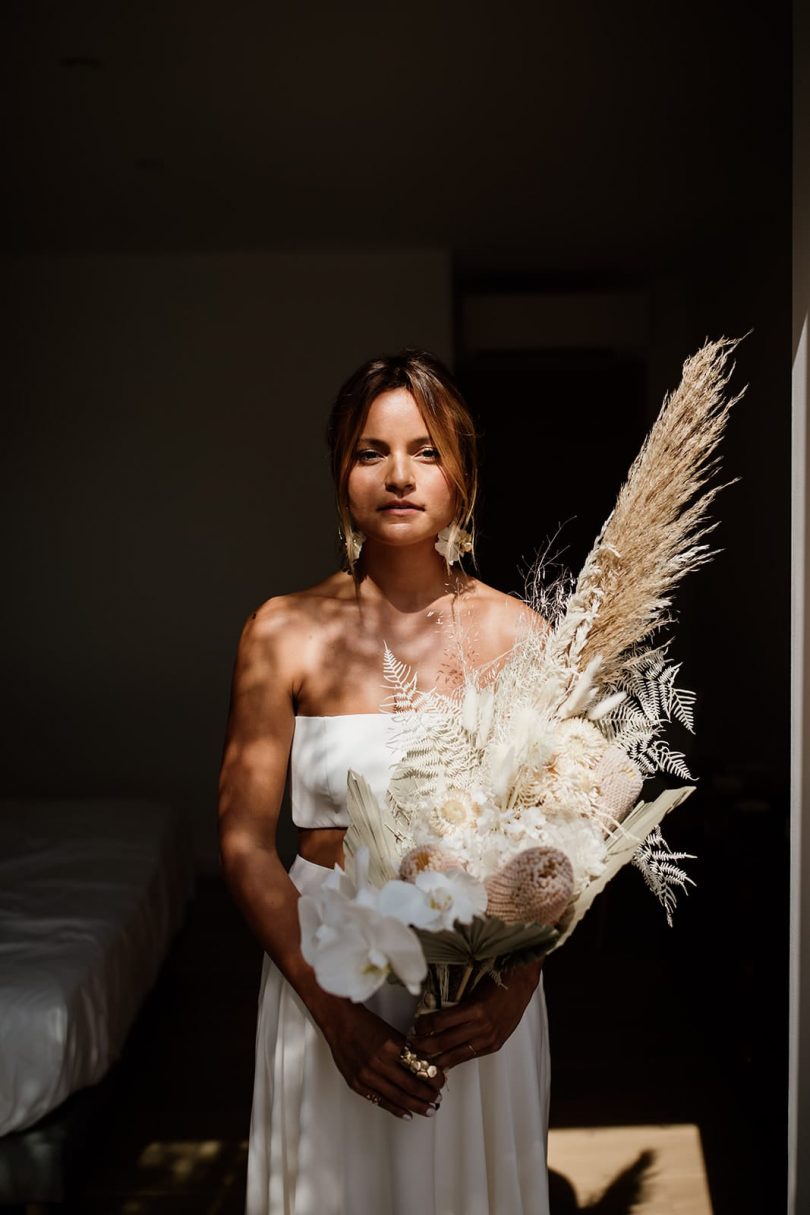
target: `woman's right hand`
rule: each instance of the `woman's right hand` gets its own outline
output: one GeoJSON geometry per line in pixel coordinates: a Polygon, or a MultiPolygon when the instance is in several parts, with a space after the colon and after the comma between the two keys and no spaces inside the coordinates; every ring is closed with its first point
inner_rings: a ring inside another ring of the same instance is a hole
{"type": "Polygon", "coordinates": [[[349,1004],[342,1017],[322,1023],[321,1027],[336,1064],[350,1087],[364,1099],[369,1093],[379,1095],[379,1107],[399,1117],[410,1118],[415,1113],[431,1117],[438,1109],[445,1080],[445,1072],[439,1067],[435,1077],[417,1077],[398,1059],[407,1039],[400,1032],[361,1004],[349,1004]]]}

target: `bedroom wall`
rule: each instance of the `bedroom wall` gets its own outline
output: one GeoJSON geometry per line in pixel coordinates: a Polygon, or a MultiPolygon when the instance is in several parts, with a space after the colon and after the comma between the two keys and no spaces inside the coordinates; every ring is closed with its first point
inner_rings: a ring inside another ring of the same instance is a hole
{"type": "MultiPolygon", "coordinates": [[[[269,596],[313,583],[336,566],[336,533],[323,430],[331,398],[345,377],[366,358],[410,344],[421,344],[451,358],[451,277],[448,251],[429,250],[152,256],[22,256],[5,260],[3,280],[8,305],[6,430],[0,474],[6,502],[4,628],[9,654],[1,741],[5,795],[141,795],[172,802],[187,819],[197,867],[205,872],[217,868],[216,810],[217,782],[236,642],[245,616],[269,596]]],[[[288,857],[294,849],[289,828],[280,841],[288,857]]]]}

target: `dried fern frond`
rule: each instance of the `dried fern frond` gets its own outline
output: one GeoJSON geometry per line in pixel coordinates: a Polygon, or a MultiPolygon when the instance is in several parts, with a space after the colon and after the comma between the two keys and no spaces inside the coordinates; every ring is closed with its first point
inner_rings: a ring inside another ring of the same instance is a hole
{"type": "Polygon", "coordinates": [[[414,710],[419,707],[425,695],[417,689],[417,675],[405,663],[398,660],[386,642],[384,642],[384,658],[383,662],[384,680],[392,690],[382,703],[383,708],[395,711],[414,710]]]}
{"type": "Polygon", "coordinates": [[[587,884],[575,900],[561,925],[561,935],[552,948],[557,948],[565,942],[601,892],[624,865],[633,860],[639,849],[667,814],[680,804],[695,791],[695,786],[683,786],[679,789],[664,790],[652,803],[639,802],[612,834],[607,844],[607,862],[600,876],[587,884]]]}
{"type": "Polygon", "coordinates": [[[399,724],[399,734],[406,739],[401,759],[393,766],[386,795],[387,803],[394,811],[398,828],[406,835],[414,809],[441,800],[449,788],[466,788],[477,765],[475,749],[463,728],[458,713],[427,709],[399,724]]]}
{"type": "Polygon", "coordinates": [[[666,913],[668,925],[672,927],[672,912],[676,904],[675,885],[679,886],[687,893],[685,883],[696,884],[674,861],[684,859],[696,859],[695,855],[684,852],[673,852],[662,836],[660,822],[650,833],[632,857],[632,862],[641,872],[647,885],[663,905],[666,913]]]}
{"type": "Polygon", "coordinates": [[[685,574],[711,559],[720,549],[711,550],[700,540],[718,525],[700,526],[711,502],[724,484],[705,491],[687,506],[718,465],[719,459],[709,459],[721,438],[730,409],[746,391],[726,400],[723,394],[731,374],[722,375],[728,357],[742,339],[721,338],[707,343],[684,363],[681,383],[673,393],[666,396],[656,419],[628,473],[614,507],[590,551],[551,643],[554,650],[567,657],[571,668],[581,672],[598,654],[602,657],[600,675],[604,684],[616,683],[622,670],[624,654],[658,628],[673,621],[666,611],[671,602],[669,594],[685,574]]]}
{"type": "Polygon", "coordinates": [[[417,686],[418,676],[409,665],[397,659],[386,643],[384,653],[384,680],[392,690],[382,705],[391,709],[389,746],[400,753],[400,758],[393,764],[385,797],[387,808],[392,814],[400,846],[409,846],[411,821],[414,814],[428,804],[439,800],[449,787],[465,787],[477,758],[473,743],[463,727],[460,700],[463,688],[446,695],[434,689],[420,691],[417,686]]]}

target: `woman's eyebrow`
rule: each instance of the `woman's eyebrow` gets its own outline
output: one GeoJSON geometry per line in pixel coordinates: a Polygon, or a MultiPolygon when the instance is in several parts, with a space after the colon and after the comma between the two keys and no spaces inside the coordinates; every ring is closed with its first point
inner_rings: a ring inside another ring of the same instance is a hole
{"type": "MultiPolygon", "coordinates": [[[[388,447],[387,441],[366,436],[362,436],[358,439],[358,443],[366,444],[381,447],[388,447]]],[[[412,439],[410,446],[435,445],[429,435],[425,435],[413,440],[412,439]]]]}

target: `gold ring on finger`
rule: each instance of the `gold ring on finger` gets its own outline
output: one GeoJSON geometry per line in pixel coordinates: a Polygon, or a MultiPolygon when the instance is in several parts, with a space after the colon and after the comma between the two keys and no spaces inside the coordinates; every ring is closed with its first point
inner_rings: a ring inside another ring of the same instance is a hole
{"type": "Polygon", "coordinates": [[[380,1103],[381,1097],[378,1093],[367,1093],[366,1098],[376,1105],[380,1103]]]}
{"type": "Polygon", "coordinates": [[[469,1042],[465,1045],[470,1049],[473,1057],[476,1055],[476,1050],[474,1046],[470,1043],[469,1042]]]}
{"type": "Polygon", "coordinates": [[[418,1057],[409,1047],[404,1046],[399,1057],[399,1061],[405,1066],[409,1068],[416,1076],[424,1078],[432,1078],[437,1075],[438,1069],[435,1064],[430,1063],[429,1059],[418,1057]]]}

